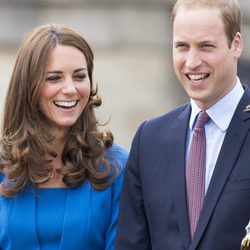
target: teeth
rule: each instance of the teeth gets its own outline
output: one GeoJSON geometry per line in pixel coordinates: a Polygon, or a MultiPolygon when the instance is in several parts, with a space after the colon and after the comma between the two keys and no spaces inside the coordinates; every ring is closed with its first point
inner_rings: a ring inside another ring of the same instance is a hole
{"type": "Polygon", "coordinates": [[[204,79],[205,78],[209,75],[207,74],[189,74],[188,76],[190,79],[195,81],[204,79]]]}
{"type": "Polygon", "coordinates": [[[56,106],[60,107],[64,107],[69,108],[74,107],[77,103],[77,101],[56,101],[54,102],[56,106]]]}

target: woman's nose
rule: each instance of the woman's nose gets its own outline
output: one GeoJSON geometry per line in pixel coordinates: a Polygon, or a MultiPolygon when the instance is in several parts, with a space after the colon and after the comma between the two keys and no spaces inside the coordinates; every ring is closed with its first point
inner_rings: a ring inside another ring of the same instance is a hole
{"type": "Polygon", "coordinates": [[[62,90],[63,94],[75,94],[77,91],[74,81],[71,79],[67,79],[63,84],[62,90]]]}

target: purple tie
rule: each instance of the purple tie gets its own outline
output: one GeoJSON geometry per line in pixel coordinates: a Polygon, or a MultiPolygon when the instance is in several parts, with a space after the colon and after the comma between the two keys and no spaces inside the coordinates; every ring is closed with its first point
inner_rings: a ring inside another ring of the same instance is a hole
{"type": "Polygon", "coordinates": [[[205,111],[201,111],[198,116],[198,118],[193,134],[192,143],[191,141],[189,156],[186,169],[186,180],[187,202],[188,213],[189,219],[190,233],[192,239],[194,234],[199,217],[202,207],[205,194],[205,173],[206,151],[206,144],[205,125],[209,119],[209,117],[205,111]]]}

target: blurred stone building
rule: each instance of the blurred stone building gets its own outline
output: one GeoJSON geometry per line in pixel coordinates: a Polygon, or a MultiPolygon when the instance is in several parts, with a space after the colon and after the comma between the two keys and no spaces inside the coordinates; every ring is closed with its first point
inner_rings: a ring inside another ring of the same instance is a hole
{"type": "MultiPolygon", "coordinates": [[[[175,106],[188,100],[174,75],[172,65],[172,43],[171,10],[174,0],[50,0],[0,0],[0,110],[2,111],[4,98],[14,63],[18,47],[24,35],[36,26],[47,23],[56,23],[69,26],[82,34],[89,42],[95,54],[94,80],[98,85],[103,102],[103,106],[97,111],[97,115],[103,123],[111,119],[107,127],[113,131],[117,142],[129,148],[136,129],[143,120],[165,113],[175,106]]],[[[242,78],[246,82],[250,80],[249,69],[250,48],[248,45],[250,22],[250,0],[240,0],[244,16],[244,26],[243,33],[245,41],[245,49],[242,58],[239,72],[242,78]]]]}

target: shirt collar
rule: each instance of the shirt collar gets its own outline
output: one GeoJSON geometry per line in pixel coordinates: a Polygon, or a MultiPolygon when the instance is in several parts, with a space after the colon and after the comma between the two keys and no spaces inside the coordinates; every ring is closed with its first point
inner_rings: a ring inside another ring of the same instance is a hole
{"type": "MultiPolygon", "coordinates": [[[[238,77],[237,76],[237,81],[233,89],[224,97],[206,111],[209,116],[211,119],[223,132],[226,131],[238,104],[244,92],[244,90],[238,77]]],[[[189,126],[192,131],[193,131],[196,120],[196,118],[198,114],[201,110],[193,99],[190,100],[192,110],[190,118],[189,126]]]]}

